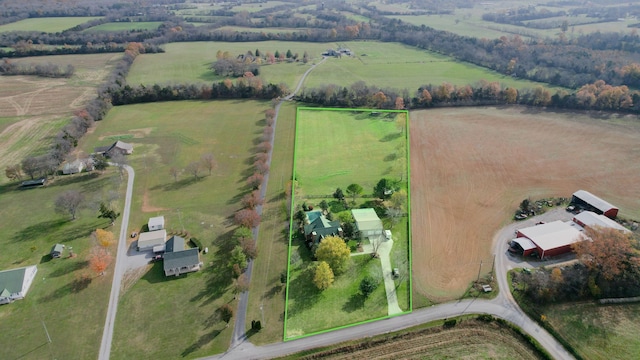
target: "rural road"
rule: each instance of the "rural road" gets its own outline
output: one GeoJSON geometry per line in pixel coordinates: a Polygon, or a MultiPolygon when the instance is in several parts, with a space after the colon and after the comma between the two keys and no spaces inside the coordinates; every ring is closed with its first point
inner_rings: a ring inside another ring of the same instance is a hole
{"type": "MultiPolygon", "coordinates": [[[[239,300],[235,318],[234,327],[230,348],[231,350],[246,341],[246,315],[248,304],[248,299],[249,295],[248,291],[244,291],[239,296],[239,300]]],[[[307,76],[314,68],[325,61],[327,57],[323,57],[321,61],[311,66],[302,76],[297,85],[295,90],[284,98],[284,100],[291,100],[295,94],[299,91],[307,76]]],[[[274,144],[275,132],[278,116],[282,101],[279,101],[275,107],[274,121],[272,126],[273,130],[270,140],[270,144],[274,144]]],[[[267,172],[264,177],[263,181],[260,188],[260,198],[264,200],[266,196],[266,192],[269,179],[269,172],[267,172]]],[[[248,262],[245,273],[248,282],[251,279],[253,264],[253,260],[248,262]]],[[[269,151],[266,163],[270,168],[273,152],[273,146],[269,151]]],[[[257,244],[259,229],[259,225],[252,230],[253,236],[257,244]]],[[[259,215],[262,215],[263,205],[260,205],[255,208],[259,215]]]]}
{"type": "Polygon", "coordinates": [[[114,328],[122,278],[127,268],[126,258],[128,234],[128,226],[135,172],[134,169],[127,165],[123,166],[127,173],[127,187],[124,208],[122,215],[121,230],[117,248],[116,263],[114,267],[114,271],[109,303],[99,354],[99,360],[108,360],[110,356],[110,352],[114,328]]]}
{"type": "Polygon", "coordinates": [[[491,300],[467,299],[441,304],[417,310],[412,313],[374,322],[287,342],[281,342],[257,347],[246,341],[235,345],[225,353],[205,358],[210,360],[217,359],[267,359],[286,355],[318,347],[326,346],[350,340],[361,339],[376,335],[400,330],[428,322],[466,314],[489,314],[513,323],[538,341],[554,359],[574,359],[557,340],[524,313],[519,307],[509,291],[506,274],[509,269],[517,267],[532,267],[539,266],[540,262],[526,262],[506,254],[508,245],[506,239],[511,238],[516,228],[530,226],[539,221],[566,220],[571,216],[562,210],[557,209],[527,220],[509,225],[498,232],[494,238],[494,252],[496,256],[496,274],[498,283],[501,290],[496,298],[491,300]]]}

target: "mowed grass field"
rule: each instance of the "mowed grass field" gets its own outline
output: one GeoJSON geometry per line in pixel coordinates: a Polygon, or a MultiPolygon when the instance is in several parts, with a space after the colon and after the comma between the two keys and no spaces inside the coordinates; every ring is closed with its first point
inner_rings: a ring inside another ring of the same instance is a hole
{"type": "Polygon", "coordinates": [[[399,180],[402,169],[395,155],[399,146],[406,148],[406,140],[398,128],[396,121],[398,113],[377,113],[373,116],[371,111],[334,111],[302,110],[298,111],[298,125],[297,129],[295,170],[299,190],[305,195],[332,195],[338,186],[343,189],[355,181],[364,188],[363,194],[370,194],[378,181],[383,177],[387,177],[399,180]]]}
{"type": "MultiPolygon", "coordinates": [[[[335,43],[330,45],[314,43],[266,41],[264,42],[243,42],[237,43],[215,42],[194,42],[172,43],[165,45],[166,53],[152,54],[144,54],[136,58],[127,78],[128,83],[133,86],[141,84],[145,85],[171,83],[200,83],[209,85],[215,81],[223,81],[225,77],[216,76],[210,68],[215,61],[217,50],[229,51],[234,57],[241,54],[258,49],[264,53],[269,52],[274,53],[278,51],[285,54],[288,49],[297,54],[301,57],[306,50],[315,61],[319,61],[322,52],[328,47],[335,47],[335,43]]],[[[285,83],[291,88],[295,85],[304,72],[309,68],[312,63],[281,63],[262,65],[260,69],[260,75],[264,83],[285,83]]]]}
{"type": "Polygon", "coordinates": [[[239,201],[247,191],[245,179],[251,174],[255,142],[265,125],[264,110],[269,107],[269,102],[235,101],[184,101],[143,104],[114,107],[93,133],[83,139],[82,148],[88,151],[95,146],[111,143],[121,136],[134,145],[134,153],[128,158],[136,173],[129,230],[141,230],[149,217],[164,215],[167,230],[187,231],[209,249],[209,254],[201,254],[203,270],[185,276],[165,278],[161,263],[127,273],[115,327],[112,357],[118,359],[138,358],[142,352],[148,358],[171,359],[182,357],[192,358],[225,351],[228,347],[233,326],[228,326],[217,317],[216,310],[228,302],[235,309],[231,269],[226,266],[234,227],[230,219],[241,206],[239,201]],[[219,164],[210,176],[204,169],[198,181],[189,173],[182,172],[176,182],[168,171],[172,166],[182,171],[189,163],[200,161],[202,154],[213,153],[219,164]]]}
{"type": "Polygon", "coordinates": [[[53,17],[49,18],[31,18],[22,20],[12,23],[0,25],[0,32],[19,31],[32,31],[52,33],[60,32],[78,25],[95,19],[99,19],[101,17],[53,17]]]}
{"type": "MultiPolygon", "coordinates": [[[[97,87],[108,73],[113,65],[121,56],[120,54],[91,54],[87,55],[71,55],[30,57],[13,60],[18,63],[54,63],[63,66],[70,64],[76,68],[75,74],[70,79],[52,79],[33,76],[0,76],[0,168],[20,162],[24,157],[44,151],[50,144],[50,138],[69,121],[74,110],[81,108],[85,103],[95,96],[97,87]]],[[[0,183],[8,180],[3,176],[0,183]]]]}
{"type": "MultiPolygon", "coordinates": [[[[113,263],[108,267],[105,275],[99,276],[90,269],[88,262],[89,251],[94,245],[89,234],[98,228],[104,228],[118,235],[120,228],[120,222],[111,228],[108,220],[97,218],[99,201],[105,201],[113,194],[121,193],[124,188],[118,174],[112,170],[101,174],[78,174],[51,179],[46,187],[20,190],[17,183],[0,185],[0,197],[2,204],[0,211],[0,244],[4,250],[0,254],[0,270],[36,265],[38,270],[26,298],[0,307],[0,350],[2,359],[46,359],[97,358],[105,319],[113,272],[113,263]],[[55,199],[61,194],[70,190],[80,191],[85,199],[74,221],[67,215],[57,214],[54,210],[55,199]],[[61,258],[51,260],[48,254],[56,243],[67,245],[61,258]],[[49,344],[43,323],[52,339],[49,344]],[[77,257],[69,258],[70,248],[77,257]]],[[[122,206],[117,202],[113,202],[116,208],[122,206]]],[[[116,253],[113,246],[110,253],[116,253]]]]}
{"type": "Polygon", "coordinates": [[[549,322],[577,351],[585,359],[628,359],[635,358],[640,352],[640,341],[637,335],[640,331],[640,304],[598,305],[594,303],[574,303],[549,306],[544,310],[549,322]]]}
{"type": "MultiPolygon", "coordinates": [[[[270,175],[265,201],[258,240],[258,250],[259,256],[254,261],[247,315],[247,319],[261,320],[262,330],[252,335],[251,342],[257,345],[282,341],[283,336],[285,297],[285,285],[280,282],[280,274],[287,271],[287,260],[289,225],[289,205],[285,196],[285,188],[292,176],[294,144],[296,107],[294,103],[285,102],[280,109],[277,121],[270,175]]],[[[247,324],[248,330],[251,324],[247,324]]]]}
{"type": "Polygon", "coordinates": [[[540,85],[547,87],[547,85],[530,81],[517,79],[497,73],[475,65],[461,62],[449,57],[397,43],[363,42],[346,42],[339,45],[348,48],[354,52],[355,57],[330,58],[310,74],[305,81],[304,87],[311,88],[329,84],[334,84],[347,87],[358,81],[363,81],[370,85],[399,89],[406,89],[413,93],[421,86],[429,84],[438,85],[446,82],[458,85],[474,84],[480,80],[497,81],[505,87],[524,88],[534,88],[540,85]]]}
{"type": "MultiPolygon", "coordinates": [[[[294,207],[300,206],[302,202],[316,205],[318,200],[308,198],[313,195],[330,195],[339,187],[345,190],[352,182],[363,186],[363,195],[370,195],[376,183],[384,177],[396,180],[406,180],[406,155],[407,143],[405,123],[398,120],[402,116],[406,116],[406,112],[338,111],[304,108],[299,108],[297,117],[294,168],[296,180],[294,207]]],[[[295,230],[291,235],[285,339],[291,339],[334,328],[385,317],[389,314],[388,302],[382,279],[389,275],[383,271],[380,259],[374,259],[366,253],[351,257],[350,264],[346,272],[335,277],[335,281],[327,290],[319,291],[313,283],[314,265],[312,252],[299,239],[295,230]],[[378,288],[367,299],[359,294],[358,286],[365,276],[371,276],[381,282],[378,288]]],[[[401,231],[401,226],[408,228],[407,223],[403,221],[394,228],[394,241],[390,262],[399,266],[406,275],[408,270],[408,233],[401,231]]],[[[397,281],[399,308],[403,311],[411,311],[406,285],[409,281],[407,277],[397,281]]],[[[358,208],[366,199],[359,198],[353,208],[358,208]]]]}
{"type": "MultiPolygon", "coordinates": [[[[520,201],[526,198],[568,197],[578,189],[586,189],[620,207],[622,217],[640,219],[640,188],[636,186],[640,178],[640,154],[636,151],[640,138],[640,126],[633,116],[606,114],[601,116],[578,112],[557,112],[521,107],[488,108],[456,108],[415,111],[411,113],[412,238],[413,250],[414,293],[437,301],[454,299],[462,295],[470,282],[476,278],[480,263],[491,264],[493,237],[500,228],[509,222],[520,201]]],[[[483,266],[483,272],[490,272],[491,266],[483,266]]]]}
{"type": "Polygon", "coordinates": [[[84,30],[84,32],[108,32],[127,31],[150,30],[154,30],[158,28],[162,23],[157,21],[155,22],[114,22],[101,24],[84,30]]]}

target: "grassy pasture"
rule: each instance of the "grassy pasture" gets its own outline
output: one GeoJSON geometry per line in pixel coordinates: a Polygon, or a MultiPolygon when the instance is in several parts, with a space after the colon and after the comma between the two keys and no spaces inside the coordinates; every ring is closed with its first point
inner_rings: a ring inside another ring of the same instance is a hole
{"type": "MultiPolygon", "coordinates": [[[[258,49],[262,52],[285,52],[289,49],[294,53],[299,53],[300,57],[306,50],[314,60],[319,60],[321,52],[328,48],[326,44],[291,42],[266,41],[262,42],[228,43],[224,42],[200,42],[172,43],[165,45],[166,53],[156,54],[144,54],[136,58],[127,78],[129,85],[164,83],[195,83],[210,84],[215,81],[222,81],[223,77],[216,76],[210,68],[211,64],[216,61],[216,54],[217,50],[228,51],[235,56],[258,49]]],[[[278,63],[271,65],[264,65],[260,67],[260,76],[264,82],[285,83],[290,87],[294,86],[310,65],[299,63],[278,63]]]]}
{"type": "MultiPolygon", "coordinates": [[[[33,76],[0,76],[0,168],[19,162],[26,156],[42,152],[50,143],[50,137],[65,125],[74,110],[79,108],[95,95],[95,88],[109,72],[112,65],[122,55],[106,54],[90,54],[88,55],[71,55],[32,57],[17,59],[12,61],[32,63],[49,62],[65,66],[69,63],[76,68],[76,72],[70,79],[52,79],[33,76]]],[[[1,182],[7,179],[3,176],[1,182]]]]}
{"type": "Polygon", "coordinates": [[[312,72],[305,81],[305,87],[313,88],[325,84],[336,84],[342,86],[348,86],[357,81],[364,81],[368,84],[399,89],[417,90],[421,86],[430,83],[436,85],[446,82],[458,85],[473,84],[479,80],[498,81],[506,87],[525,88],[533,88],[539,85],[548,86],[545,84],[516,79],[494,72],[481,67],[457,61],[449,57],[396,43],[362,42],[347,42],[339,44],[355,52],[356,57],[331,58],[312,72]]]}
{"type": "MultiPolygon", "coordinates": [[[[304,200],[317,206],[317,199],[309,199],[310,195],[330,195],[338,187],[345,189],[350,183],[357,183],[363,187],[363,194],[371,194],[376,183],[383,177],[394,179],[406,179],[406,174],[402,177],[398,174],[406,171],[406,157],[397,154],[406,154],[406,132],[399,130],[396,120],[402,113],[373,113],[369,111],[337,111],[306,109],[298,109],[295,146],[295,174],[297,181],[294,207],[298,207],[304,200]]],[[[351,257],[347,273],[336,276],[335,281],[327,290],[319,291],[312,282],[314,267],[311,252],[298,236],[297,230],[291,234],[285,339],[290,339],[333,328],[388,316],[385,287],[380,259],[373,259],[367,254],[351,257]],[[359,294],[358,285],[367,274],[381,280],[380,285],[368,299],[359,294]]],[[[399,229],[403,225],[407,229],[406,221],[394,227],[394,243],[390,259],[392,264],[408,272],[408,234],[399,229]]],[[[403,311],[410,310],[407,287],[408,277],[397,282],[398,291],[405,293],[398,296],[398,304],[403,311]]],[[[366,199],[359,198],[354,208],[360,207],[366,199]]]]}
{"type": "Polygon", "coordinates": [[[280,274],[287,269],[288,224],[289,214],[287,210],[289,205],[285,196],[285,186],[292,175],[296,110],[294,103],[283,103],[278,116],[271,168],[271,176],[268,184],[258,240],[258,258],[254,260],[253,271],[247,316],[247,320],[261,320],[262,330],[251,337],[251,342],[257,345],[282,341],[283,336],[285,295],[284,285],[280,281],[280,274]]]}
{"type": "Polygon", "coordinates": [[[60,32],[78,25],[95,19],[99,19],[101,17],[53,17],[49,18],[31,18],[22,20],[12,23],[0,25],[0,32],[19,31],[34,31],[52,33],[60,32]]]}
{"type": "MultiPolygon", "coordinates": [[[[579,189],[589,190],[621,208],[621,216],[640,219],[640,189],[635,185],[640,179],[640,163],[636,149],[640,136],[640,125],[631,116],[611,114],[601,116],[578,112],[557,112],[519,107],[485,108],[475,107],[426,110],[411,112],[411,171],[412,181],[411,198],[413,214],[429,214],[412,218],[413,252],[414,271],[415,292],[437,301],[454,299],[462,295],[470,282],[476,278],[480,261],[490,265],[492,258],[491,247],[495,233],[510,221],[514,210],[523,198],[567,197],[579,189]]],[[[482,271],[490,271],[486,265],[482,271]]]]}
{"type": "Polygon", "coordinates": [[[131,218],[129,227],[131,231],[142,228],[150,216],[164,215],[167,230],[186,230],[210,249],[208,254],[201,254],[204,270],[176,278],[165,279],[161,264],[152,265],[146,273],[144,267],[141,273],[128,275],[127,287],[122,295],[115,326],[113,358],[136,358],[142,351],[149,357],[161,359],[174,359],[180,357],[196,357],[225,351],[228,346],[232,330],[216,317],[216,310],[225,303],[237,306],[233,300],[231,272],[226,266],[232,232],[235,228],[229,219],[241,206],[238,202],[246,192],[245,179],[252,171],[254,141],[262,132],[267,102],[237,101],[183,101],[133,105],[114,107],[93,133],[84,138],[81,147],[87,151],[94,147],[112,142],[114,136],[135,135],[126,140],[134,145],[134,153],[129,159],[136,172],[131,218]],[[219,164],[211,175],[203,170],[201,179],[196,181],[193,175],[182,172],[175,182],[168,170],[172,167],[183,169],[190,163],[199,161],[202,155],[209,152],[213,153],[219,164]]]}
{"type": "Polygon", "coordinates": [[[584,359],[632,359],[640,353],[640,341],[637,336],[640,329],[640,303],[600,306],[593,303],[579,303],[577,304],[565,304],[549,306],[545,309],[545,314],[550,323],[578,352],[584,359]]]}
{"type": "Polygon", "coordinates": [[[163,22],[112,22],[98,25],[84,30],[84,32],[106,32],[129,31],[150,30],[154,30],[158,28],[163,22]]]}
{"type": "MultiPolygon", "coordinates": [[[[0,307],[0,330],[6,336],[0,336],[0,346],[3,358],[10,359],[81,358],[97,358],[111,285],[113,264],[109,266],[105,276],[97,276],[89,267],[87,261],[89,250],[93,245],[89,234],[97,228],[106,228],[115,234],[119,233],[119,222],[112,228],[106,220],[97,218],[97,203],[107,198],[110,192],[121,192],[124,188],[119,176],[113,170],[101,175],[88,173],[59,177],[42,188],[20,190],[16,183],[0,185],[0,192],[3,205],[0,211],[0,240],[3,250],[0,254],[0,269],[3,270],[37,264],[38,271],[25,299],[0,307]],[[84,207],[80,209],[76,220],[71,222],[69,216],[55,214],[54,202],[58,195],[68,190],[79,190],[85,197],[84,207]],[[48,253],[56,242],[67,245],[62,258],[50,260],[48,253]],[[53,342],[48,344],[42,322],[44,322],[53,342]],[[68,258],[70,247],[78,257],[68,258]],[[85,284],[82,276],[89,276],[85,284]]],[[[115,247],[110,251],[115,254],[115,247]]]]}

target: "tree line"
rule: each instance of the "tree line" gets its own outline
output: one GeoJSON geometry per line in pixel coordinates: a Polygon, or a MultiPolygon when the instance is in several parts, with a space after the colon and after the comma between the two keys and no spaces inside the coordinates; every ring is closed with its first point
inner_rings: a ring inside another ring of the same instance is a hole
{"type": "Polygon", "coordinates": [[[69,78],[75,73],[75,69],[73,65],[69,64],[65,66],[60,66],[60,65],[48,62],[42,63],[14,63],[5,58],[0,64],[0,75],[32,75],[53,78],[69,78]]]}

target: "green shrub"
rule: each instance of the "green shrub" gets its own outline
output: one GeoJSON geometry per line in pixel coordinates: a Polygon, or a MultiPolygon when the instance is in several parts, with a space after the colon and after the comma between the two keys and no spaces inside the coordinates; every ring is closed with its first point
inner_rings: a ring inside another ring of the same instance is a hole
{"type": "Polygon", "coordinates": [[[193,246],[199,249],[200,252],[201,250],[202,252],[203,248],[201,241],[196,238],[190,238],[190,241],[193,246]]]}

